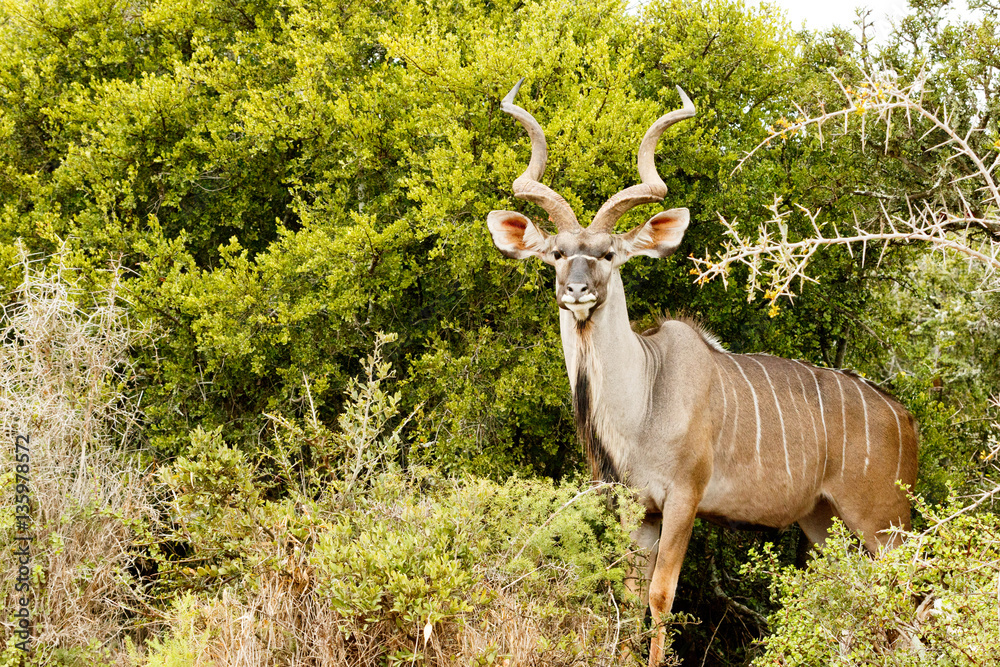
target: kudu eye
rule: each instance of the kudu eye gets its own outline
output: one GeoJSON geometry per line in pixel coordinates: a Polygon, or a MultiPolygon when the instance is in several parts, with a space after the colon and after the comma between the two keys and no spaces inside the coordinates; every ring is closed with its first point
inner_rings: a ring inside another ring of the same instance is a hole
{"type": "Polygon", "coordinates": [[[561,252],[557,250],[553,250],[552,255],[554,260],[558,260],[562,258],[563,256],[561,252]]]}
{"type": "Polygon", "coordinates": [[[604,255],[603,259],[609,261],[613,260],[614,256],[614,252],[613,251],[609,251],[604,255]]]}

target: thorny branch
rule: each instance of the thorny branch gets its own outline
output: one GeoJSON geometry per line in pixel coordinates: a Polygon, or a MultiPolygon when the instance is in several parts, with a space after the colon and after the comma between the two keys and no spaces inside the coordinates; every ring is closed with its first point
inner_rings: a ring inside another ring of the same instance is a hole
{"type": "MultiPolygon", "coordinates": [[[[860,249],[863,264],[876,249],[880,263],[890,243],[926,243],[935,250],[956,252],[984,265],[984,288],[1000,288],[1000,190],[994,178],[1000,155],[989,160],[968,141],[977,130],[971,129],[962,136],[953,127],[954,114],[926,108],[923,94],[926,76],[922,74],[906,87],[897,84],[895,73],[886,71],[865,75],[865,83],[856,91],[834,76],[848,102],[843,109],[810,116],[800,109],[797,121],[782,119],[767,138],[747,154],[736,169],[761,148],[799,133],[815,132],[823,144],[825,123],[842,120],[844,135],[850,131],[850,119],[859,118],[862,146],[867,142],[873,120],[885,124],[885,149],[888,153],[894,110],[902,113],[909,128],[919,121],[930,127],[924,136],[936,130],[947,138],[930,150],[949,149],[948,162],[962,157],[971,168],[971,173],[953,178],[946,186],[954,188],[959,205],[924,202],[917,204],[907,197],[905,214],[893,214],[886,208],[885,197],[877,197],[880,208],[880,228],[876,231],[865,228],[856,219],[844,226],[850,230],[842,233],[836,222],[820,220],[821,211],[797,207],[811,222],[812,234],[797,241],[789,237],[788,220],[792,210],[781,210],[782,199],[778,198],[768,207],[772,216],[760,225],[755,236],[741,233],[734,223],[719,215],[727,236],[719,256],[691,257],[699,285],[720,276],[725,284],[733,264],[742,264],[748,268],[748,298],[751,302],[760,291],[770,303],[772,317],[780,310],[777,301],[782,295],[791,299],[806,281],[815,281],[807,273],[808,264],[820,247],[843,246],[852,254],[860,249]],[[982,198],[974,207],[957,187],[965,181],[973,181],[982,198]]],[[[988,150],[1000,151],[1000,140],[988,150]]]]}

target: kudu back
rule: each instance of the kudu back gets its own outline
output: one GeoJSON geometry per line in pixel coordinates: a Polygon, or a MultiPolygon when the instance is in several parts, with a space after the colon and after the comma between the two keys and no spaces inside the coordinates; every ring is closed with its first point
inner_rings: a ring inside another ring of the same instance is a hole
{"type": "Polygon", "coordinates": [[[658,628],[650,649],[649,666],[662,661],[665,632],[660,620],[671,608],[681,564],[696,516],[734,526],[750,525],[780,528],[798,522],[812,542],[822,544],[835,515],[860,535],[871,552],[894,545],[899,537],[889,527],[910,528],[910,503],[897,481],[913,486],[917,471],[917,438],[914,418],[894,398],[855,374],[771,356],[728,354],[709,334],[681,321],[666,321],[654,332],[638,335],[630,327],[619,267],[633,256],[667,257],[678,247],[689,222],[688,209],[664,210],[625,234],[612,233],[617,219],[635,205],[663,200],[667,188],[656,171],[653,156],[660,134],[673,123],[695,115],[695,107],[679,87],[683,107],[659,118],[644,136],[637,155],[641,183],[621,191],[602,206],[587,229],[581,226],[565,199],[540,182],[548,153],[543,130],[529,113],[513,103],[520,81],[502,101],[502,109],[522,124],[532,140],[530,165],[513,184],[514,195],[541,205],[559,231],[551,235],[517,212],[493,211],[487,221],[495,245],[505,256],[520,259],[536,257],[555,268],[562,342],[579,434],[595,478],[625,482],[635,489],[647,513],[634,537],[645,552],[649,607],[658,628]]]}

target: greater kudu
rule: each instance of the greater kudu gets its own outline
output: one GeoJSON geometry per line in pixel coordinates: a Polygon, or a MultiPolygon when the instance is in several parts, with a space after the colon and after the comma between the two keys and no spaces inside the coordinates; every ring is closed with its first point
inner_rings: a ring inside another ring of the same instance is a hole
{"type": "Polygon", "coordinates": [[[635,537],[646,554],[649,607],[658,629],[650,649],[649,666],[659,665],[665,633],[660,620],[671,608],[681,564],[696,516],[734,526],[785,527],[797,521],[812,542],[822,544],[834,515],[860,534],[870,552],[895,543],[899,534],[885,531],[892,526],[909,528],[909,501],[897,481],[913,486],[917,470],[917,439],[914,419],[894,398],[857,375],[772,356],[730,354],[700,328],[675,320],[665,321],[654,331],[637,336],[630,327],[619,267],[633,255],[668,256],[678,247],[689,222],[688,209],[664,210],[625,234],[612,233],[618,218],[635,205],[663,200],[667,190],[654,165],[654,150],[661,133],[672,124],[695,115],[695,107],[679,87],[683,108],[661,116],[645,134],[637,154],[641,183],[616,194],[603,205],[588,228],[581,227],[566,200],[540,182],[548,154],[543,130],[530,114],[512,103],[521,82],[502,100],[502,109],[520,122],[532,140],[531,164],[513,184],[514,195],[542,206],[559,231],[551,236],[519,212],[493,211],[487,221],[496,247],[509,258],[536,257],[555,267],[562,342],[579,433],[596,479],[623,481],[636,489],[647,513],[635,537]]]}

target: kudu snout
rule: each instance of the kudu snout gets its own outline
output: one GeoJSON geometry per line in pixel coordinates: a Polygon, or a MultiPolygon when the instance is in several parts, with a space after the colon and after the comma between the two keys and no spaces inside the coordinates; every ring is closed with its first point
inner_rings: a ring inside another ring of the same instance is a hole
{"type": "Polygon", "coordinates": [[[564,296],[569,298],[574,301],[589,300],[593,299],[584,299],[587,295],[595,296],[588,259],[584,257],[577,257],[569,260],[568,271],[565,278],[562,282],[564,286],[564,296]]]}
{"type": "Polygon", "coordinates": [[[594,283],[589,264],[588,259],[583,257],[578,257],[569,260],[565,277],[557,277],[557,300],[560,307],[572,311],[578,322],[587,319],[599,300],[598,290],[594,283]]]}
{"type": "Polygon", "coordinates": [[[570,283],[566,285],[564,292],[564,300],[568,302],[577,302],[592,299],[584,299],[588,296],[592,296],[589,286],[585,283],[570,283]]]}

